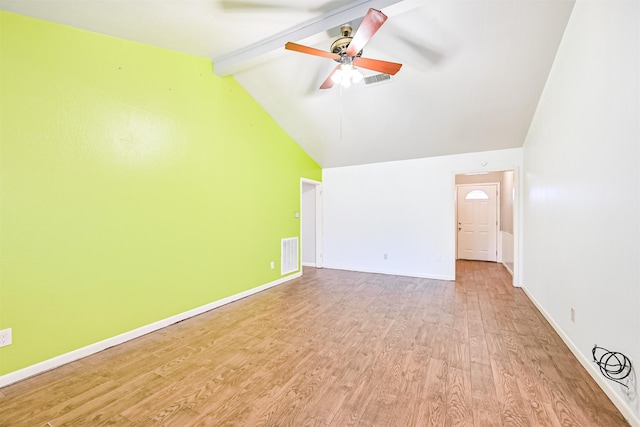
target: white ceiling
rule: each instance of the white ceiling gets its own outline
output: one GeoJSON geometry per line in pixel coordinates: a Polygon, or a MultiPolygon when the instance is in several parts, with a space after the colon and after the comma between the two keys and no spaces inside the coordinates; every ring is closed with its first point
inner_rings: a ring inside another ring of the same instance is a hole
{"type": "Polygon", "coordinates": [[[573,6],[573,0],[333,0],[0,0],[1,9],[109,35],[209,58],[220,64],[218,59],[240,57],[241,61],[233,67],[235,78],[299,145],[323,167],[331,167],[519,147],[523,142],[573,6]],[[380,8],[390,17],[365,48],[362,56],[404,63],[399,73],[386,83],[319,90],[319,86],[335,66],[332,60],[284,50],[282,39],[326,50],[337,35],[341,19],[349,18],[355,29],[368,6],[380,8]]]}

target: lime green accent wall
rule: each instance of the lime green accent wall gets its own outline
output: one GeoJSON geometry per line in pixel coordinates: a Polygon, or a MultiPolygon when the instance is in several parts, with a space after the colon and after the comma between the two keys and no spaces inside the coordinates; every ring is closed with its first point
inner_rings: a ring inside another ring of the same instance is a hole
{"type": "Polygon", "coordinates": [[[299,220],[293,216],[299,209],[300,177],[321,180],[321,169],[233,79],[214,76],[210,60],[62,26],[0,11],[0,266],[0,329],[13,328],[13,344],[0,349],[0,374],[4,374],[281,278],[279,268],[270,270],[270,261],[280,265],[280,238],[299,236],[299,220]]]}

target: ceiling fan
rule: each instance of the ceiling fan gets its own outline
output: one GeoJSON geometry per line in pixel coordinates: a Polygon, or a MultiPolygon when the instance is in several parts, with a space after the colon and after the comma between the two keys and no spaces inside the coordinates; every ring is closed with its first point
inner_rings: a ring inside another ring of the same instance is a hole
{"type": "Polygon", "coordinates": [[[401,68],[403,64],[362,57],[362,49],[387,19],[387,16],[377,9],[369,9],[356,33],[352,36],[352,29],[350,25],[346,24],[341,27],[342,36],[333,42],[329,52],[290,42],[286,43],[285,48],[290,50],[335,60],[338,64],[319,88],[326,89],[333,87],[337,83],[345,87],[362,80],[363,76],[355,67],[359,67],[389,75],[395,75],[401,68]]]}

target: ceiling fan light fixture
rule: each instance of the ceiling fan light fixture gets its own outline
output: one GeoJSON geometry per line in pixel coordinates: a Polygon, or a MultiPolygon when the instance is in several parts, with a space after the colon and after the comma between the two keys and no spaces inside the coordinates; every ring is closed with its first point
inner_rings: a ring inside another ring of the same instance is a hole
{"type": "Polygon", "coordinates": [[[334,83],[339,84],[342,82],[344,76],[342,75],[344,74],[341,68],[337,68],[334,72],[331,77],[331,79],[334,83]]]}
{"type": "Polygon", "coordinates": [[[340,84],[344,87],[348,87],[352,84],[357,84],[363,80],[363,76],[360,71],[355,68],[352,64],[348,63],[343,63],[333,73],[331,78],[334,83],[340,84]]]}
{"type": "Polygon", "coordinates": [[[363,79],[364,78],[362,74],[358,69],[354,68],[353,69],[351,79],[354,84],[356,84],[360,83],[363,79]]]}

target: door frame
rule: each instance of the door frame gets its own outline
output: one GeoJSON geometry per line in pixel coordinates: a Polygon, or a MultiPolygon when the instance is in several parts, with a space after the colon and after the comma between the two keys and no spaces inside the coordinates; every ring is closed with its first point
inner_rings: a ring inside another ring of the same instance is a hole
{"type": "Polygon", "coordinates": [[[521,214],[521,205],[523,202],[521,199],[522,178],[519,166],[514,166],[492,170],[488,170],[483,167],[482,169],[476,169],[455,171],[452,176],[453,203],[452,210],[454,232],[453,237],[454,240],[453,245],[454,252],[453,275],[456,276],[455,260],[457,259],[457,199],[456,176],[472,173],[482,173],[501,172],[513,171],[513,239],[513,252],[514,260],[512,285],[516,287],[521,287],[522,252],[520,233],[522,221],[521,214]]]}
{"type": "MultiPolygon", "coordinates": [[[[323,209],[322,198],[323,194],[322,187],[322,182],[304,178],[300,178],[300,213],[302,210],[303,184],[313,185],[315,188],[315,268],[323,268],[323,242],[322,238],[323,234],[323,224],[322,217],[323,209]]],[[[300,244],[300,256],[302,261],[302,251],[303,245],[302,243],[305,238],[302,227],[302,218],[300,218],[299,226],[300,244]]],[[[303,265],[301,261],[301,266],[303,265]]]]}
{"type": "Polygon", "coordinates": [[[502,249],[500,239],[501,209],[502,205],[501,196],[501,182],[489,182],[468,184],[455,184],[455,205],[456,231],[455,246],[456,262],[459,258],[458,245],[458,238],[459,234],[458,229],[459,216],[458,207],[458,189],[462,187],[469,187],[493,185],[496,185],[496,227],[495,231],[496,233],[495,237],[496,255],[496,262],[500,263],[502,260],[502,249]]]}

